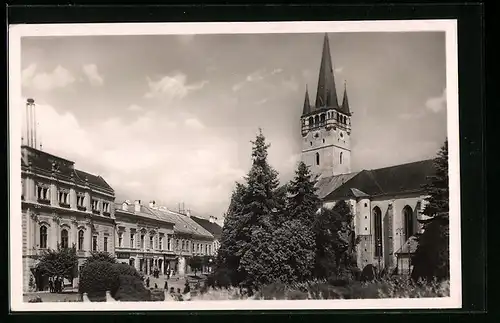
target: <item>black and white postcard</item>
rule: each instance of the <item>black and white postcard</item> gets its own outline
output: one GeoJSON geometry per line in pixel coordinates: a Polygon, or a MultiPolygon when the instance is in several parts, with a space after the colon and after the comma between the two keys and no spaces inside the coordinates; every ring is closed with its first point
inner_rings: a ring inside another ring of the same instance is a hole
{"type": "Polygon", "coordinates": [[[13,311],[138,310],[358,309],[461,308],[461,280],[458,103],[457,29],[455,20],[416,20],[412,21],[353,21],[349,22],[85,24],[12,25],[9,29],[10,240],[11,306],[13,311]]]}

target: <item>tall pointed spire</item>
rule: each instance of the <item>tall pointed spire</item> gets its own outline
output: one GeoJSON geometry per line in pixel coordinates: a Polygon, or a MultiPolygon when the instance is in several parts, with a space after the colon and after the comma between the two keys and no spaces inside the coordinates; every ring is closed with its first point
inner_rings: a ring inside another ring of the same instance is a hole
{"type": "Polygon", "coordinates": [[[304,100],[303,113],[301,114],[305,115],[309,114],[311,111],[311,107],[309,97],[308,88],[306,84],[305,98],[304,100]]]}
{"type": "Polygon", "coordinates": [[[315,108],[318,109],[328,107],[338,108],[338,102],[335,82],[333,70],[333,66],[331,58],[329,42],[328,36],[325,32],[323,47],[320,69],[319,74],[318,85],[316,97],[315,108]]]}
{"type": "Polygon", "coordinates": [[[344,82],[344,91],[342,104],[341,109],[342,113],[343,111],[346,115],[350,115],[350,111],[348,99],[346,87],[346,82],[344,82]]]}

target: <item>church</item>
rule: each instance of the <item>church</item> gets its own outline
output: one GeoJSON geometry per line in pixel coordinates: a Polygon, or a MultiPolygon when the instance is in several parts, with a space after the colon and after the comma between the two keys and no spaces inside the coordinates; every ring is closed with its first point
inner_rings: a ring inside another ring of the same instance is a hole
{"type": "Polygon", "coordinates": [[[354,216],[353,230],[360,241],[356,248],[358,269],[370,264],[381,270],[385,269],[392,272],[395,268],[401,274],[408,274],[412,268],[410,255],[416,251],[415,234],[421,230],[418,220],[425,216],[421,214],[425,201],[425,192],[422,187],[427,181],[428,177],[434,174],[433,160],[424,160],[372,170],[351,171],[351,134],[354,130],[351,124],[351,109],[345,84],[342,100],[338,98],[328,36],[325,33],[315,102],[311,103],[307,87],[301,117],[302,150],[301,159],[310,169],[317,179],[317,191],[325,207],[333,207],[337,201],[344,200],[350,205],[354,216]]]}

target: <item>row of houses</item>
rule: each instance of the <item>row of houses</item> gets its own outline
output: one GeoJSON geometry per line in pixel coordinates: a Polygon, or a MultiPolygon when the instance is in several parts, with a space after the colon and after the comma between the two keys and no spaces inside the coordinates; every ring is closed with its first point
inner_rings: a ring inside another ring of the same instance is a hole
{"type": "MultiPolygon", "coordinates": [[[[208,256],[204,259],[212,260],[218,250],[221,230],[214,217],[205,218],[193,216],[189,212],[177,212],[157,204],[153,201],[145,203],[139,200],[131,201],[115,201],[115,190],[101,177],[76,169],[73,161],[56,156],[35,148],[31,145],[22,145],[21,150],[21,172],[22,236],[24,291],[30,289],[30,275],[37,281],[38,288],[44,288],[44,277],[37,277],[33,270],[39,257],[44,250],[75,246],[79,259],[79,270],[91,252],[100,251],[107,252],[115,256],[119,262],[127,263],[146,274],[151,274],[156,270],[161,275],[174,275],[183,276],[191,272],[188,259],[194,256],[208,256]]],[[[209,266],[204,270],[211,270],[209,266]]],[[[78,284],[77,278],[74,283],[78,284]]]]}

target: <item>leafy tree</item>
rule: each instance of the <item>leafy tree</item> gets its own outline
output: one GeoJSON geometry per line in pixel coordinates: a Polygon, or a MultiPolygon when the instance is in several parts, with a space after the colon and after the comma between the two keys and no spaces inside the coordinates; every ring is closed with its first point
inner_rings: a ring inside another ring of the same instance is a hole
{"type": "Polygon", "coordinates": [[[414,280],[423,279],[429,281],[435,279],[441,280],[449,278],[449,189],[448,166],[448,142],[447,139],[434,160],[435,174],[429,178],[429,182],[424,187],[428,195],[426,199],[427,202],[422,213],[428,217],[426,220],[419,220],[423,227],[423,233],[417,236],[418,245],[412,260],[414,267],[411,275],[414,280]]]}
{"type": "Polygon", "coordinates": [[[315,221],[313,225],[313,230],[315,234],[316,246],[315,275],[319,278],[327,278],[333,275],[337,275],[351,271],[355,265],[353,254],[357,239],[355,239],[353,230],[351,228],[353,217],[350,207],[345,201],[338,201],[332,209],[323,208],[316,215],[315,221]]]}
{"type": "Polygon", "coordinates": [[[84,266],[94,261],[104,261],[113,264],[117,263],[117,261],[115,257],[111,254],[107,252],[97,251],[93,251],[89,257],[85,260],[84,266]]]}
{"type": "Polygon", "coordinates": [[[199,256],[194,256],[190,258],[189,257],[188,264],[194,271],[195,277],[197,272],[197,271],[201,271],[203,264],[203,258],[199,256]]]}
{"type": "Polygon", "coordinates": [[[58,243],[57,250],[49,249],[44,251],[40,258],[38,263],[35,268],[35,271],[45,276],[56,278],[66,278],[72,282],[77,273],[78,263],[78,257],[76,253],[76,246],[74,245],[70,248],[62,248],[58,243]]]}
{"type": "Polygon", "coordinates": [[[321,201],[316,193],[317,188],[315,186],[317,182],[306,165],[301,161],[298,165],[298,167],[295,173],[295,178],[287,185],[288,190],[286,206],[287,215],[292,219],[300,220],[306,226],[311,228],[314,222],[316,212],[321,205],[321,201]]]}

